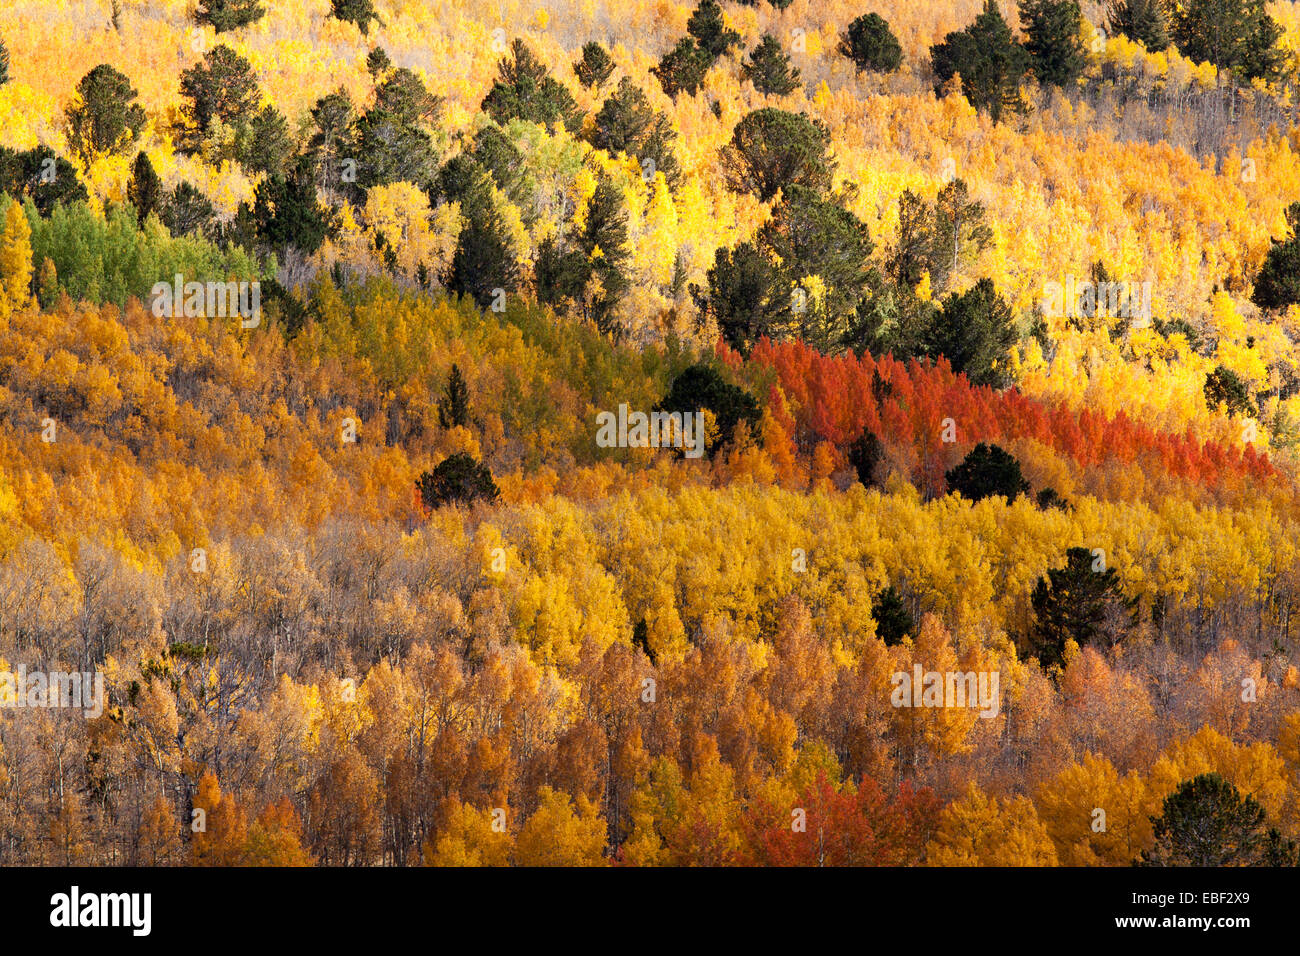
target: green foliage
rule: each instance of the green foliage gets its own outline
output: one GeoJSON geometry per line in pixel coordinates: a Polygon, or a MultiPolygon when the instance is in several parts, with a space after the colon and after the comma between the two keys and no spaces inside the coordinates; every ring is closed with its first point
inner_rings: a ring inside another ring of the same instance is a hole
{"type": "Polygon", "coordinates": [[[899,198],[899,226],[897,243],[884,268],[888,276],[902,291],[909,292],[917,287],[925,273],[929,273],[931,288],[935,293],[943,293],[956,270],[980,253],[992,241],[992,233],[986,222],[986,213],[982,204],[970,198],[968,188],[963,180],[955,179],[942,188],[933,206],[908,189],[899,198]]]}
{"type": "Polygon", "coordinates": [[[499,392],[491,411],[501,417],[507,435],[537,437],[535,441],[514,439],[491,457],[492,469],[530,469],[559,462],[594,464],[605,456],[592,440],[589,408],[616,408],[620,402],[648,409],[662,396],[673,374],[690,362],[679,346],[645,349],[613,343],[586,322],[556,322],[553,312],[521,296],[508,296],[504,312],[482,311],[469,299],[430,297],[384,276],[350,281],[345,289],[322,275],[307,290],[307,310],[320,317],[316,328],[296,343],[311,361],[358,362],[386,388],[401,393],[427,394],[431,412],[447,381],[453,353],[468,381],[482,382],[484,374],[499,392]],[[557,393],[555,382],[563,381],[566,387],[557,393]]]}
{"type": "Polygon", "coordinates": [[[1281,310],[1291,305],[1300,303],[1300,203],[1292,203],[1285,212],[1288,230],[1285,238],[1273,242],[1256,277],[1251,301],[1261,309],[1270,310],[1281,310]]]}
{"type": "Polygon", "coordinates": [[[1286,856],[1287,843],[1277,831],[1266,832],[1266,815],[1263,807],[1250,795],[1242,795],[1232,784],[1217,773],[1206,773],[1182,782],[1163,802],[1161,816],[1152,818],[1155,843],[1150,850],[1143,851],[1137,863],[1143,866],[1192,866],[1213,867],[1274,865],[1286,856]]]}
{"type": "Polygon", "coordinates": [[[879,279],[868,261],[873,246],[866,224],[835,201],[808,187],[790,186],[753,242],[742,242],[733,250],[719,249],[707,275],[708,293],[692,285],[692,293],[704,313],[715,319],[726,342],[745,354],[762,335],[778,340],[798,336],[822,351],[834,351],[846,343],[858,324],[857,319],[879,279]]]}
{"type": "Polygon", "coordinates": [[[1075,83],[1086,65],[1086,56],[1081,35],[1082,15],[1077,0],[1019,0],[1019,13],[1031,69],[1040,82],[1045,85],[1065,87],[1075,83]]]}
{"type": "Polygon", "coordinates": [[[651,666],[655,666],[657,657],[649,641],[649,631],[647,622],[644,617],[637,620],[633,627],[632,646],[644,653],[651,666]]]}
{"type": "Polygon", "coordinates": [[[899,69],[903,60],[902,49],[888,22],[878,14],[870,12],[852,21],[840,41],[839,52],[853,61],[859,71],[872,71],[882,73],[893,73],[899,69]]]}
{"type": "Polygon", "coordinates": [[[240,28],[261,19],[267,11],[260,0],[200,0],[195,15],[196,23],[212,25],[216,32],[220,33],[240,28]]]}
{"type": "Polygon", "coordinates": [[[958,178],[945,185],[938,194],[932,215],[932,235],[927,262],[932,288],[937,292],[946,289],[951,278],[964,264],[974,260],[992,241],[992,232],[987,223],[987,214],[983,204],[970,198],[968,187],[964,180],[958,178]]]}
{"type": "Polygon", "coordinates": [[[165,200],[165,189],[145,151],[139,151],[133,161],[131,175],[128,181],[126,193],[127,199],[136,210],[138,222],[142,228],[150,214],[160,212],[165,200]]]}
{"type": "Polygon", "coordinates": [[[135,213],[129,206],[120,206],[101,217],[84,202],[58,207],[49,217],[41,217],[30,201],[25,208],[32,231],[32,246],[35,262],[48,258],[55,264],[59,289],[73,299],[124,306],[130,296],[144,301],[157,281],[169,281],[178,273],[188,281],[255,281],[274,274],[276,267],[272,259],[263,272],[245,251],[234,246],[224,250],[201,238],[171,237],[157,220],[148,221],[143,230],[139,229],[135,213]]]}
{"type": "Polygon", "coordinates": [[[654,112],[644,94],[629,78],[624,77],[613,94],[608,97],[595,115],[591,139],[593,145],[612,154],[625,153],[635,155],[635,146],[645,135],[654,119],[654,112]]]}
{"type": "Polygon", "coordinates": [[[1110,0],[1107,9],[1109,30],[1115,34],[1121,34],[1135,41],[1143,43],[1147,50],[1154,53],[1166,50],[1170,45],[1169,22],[1164,0],[1110,0]]]}
{"type": "Polygon", "coordinates": [[[600,331],[618,335],[619,331],[614,322],[614,314],[628,285],[624,272],[630,254],[627,247],[628,215],[622,191],[608,176],[603,174],[598,178],[597,187],[588,205],[586,220],[579,236],[579,249],[586,259],[592,276],[599,280],[599,290],[584,295],[584,309],[600,331]]]}
{"type": "Polygon", "coordinates": [[[539,246],[535,270],[539,300],[552,305],[571,303],[577,306],[583,317],[590,319],[601,333],[620,337],[623,329],[615,317],[619,302],[628,285],[625,269],[628,258],[628,215],[622,192],[609,176],[603,173],[599,177],[581,230],[568,237],[564,248],[550,237],[539,246]]]}
{"type": "Polygon", "coordinates": [[[480,178],[488,175],[482,164],[477,160],[471,152],[462,152],[448,160],[442,167],[430,191],[432,201],[461,202],[468,196],[480,178]]]}
{"type": "Polygon", "coordinates": [[[667,117],[655,113],[643,92],[626,76],[620,82],[614,93],[608,97],[594,118],[591,140],[593,145],[614,155],[624,153],[637,159],[645,170],[663,172],[669,183],[674,184],[679,180],[680,171],[673,149],[677,137],[667,117]]]}
{"type": "Polygon", "coordinates": [[[710,65],[741,42],[740,34],[726,27],[722,10],[716,0],[700,0],[696,8],[688,19],[687,26],[688,35],[694,39],[697,47],[708,59],[710,65]]]}
{"type": "Polygon", "coordinates": [[[931,48],[932,67],[940,89],[956,75],[960,74],[963,95],[976,109],[988,112],[995,122],[1000,121],[1004,111],[1023,112],[1026,107],[1020,92],[1020,83],[1029,67],[1029,58],[1023,47],[1016,41],[1009,26],[1003,18],[995,0],[986,0],[984,10],[965,30],[949,33],[944,40],[931,48]]]}
{"type": "Polygon", "coordinates": [[[1018,338],[1011,306],[996,292],[992,280],[985,277],[964,293],[950,295],[943,300],[941,311],[925,332],[922,350],[931,357],[942,355],[948,358],[955,372],[964,373],[973,384],[1001,387],[1009,382],[1006,357],[1018,338]]]}
{"type": "Polygon", "coordinates": [[[1068,500],[1059,495],[1054,488],[1048,487],[1040,490],[1035,497],[1035,501],[1038,507],[1043,510],[1051,509],[1064,510],[1069,510],[1071,506],[1068,500]]]}
{"type": "Polygon", "coordinates": [[[41,215],[48,215],[59,205],[86,201],[89,197],[88,191],[77,175],[75,168],[65,159],[46,146],[42,145],[19,153],[0,145],[0,193],[21,199],[30,199],[41,215]]]}
{"type": "Polygon", "coordinates": [[[945,477],[950,493],[957,493],[969,501],[976,502],[998,494],[1010,501],[1029,491],[1029,485],[1023,478],[1019,462],[998,445],[980,442],[965,457],[962,462],[946,473],[945,477]]]}
{"type": "Polygon", "coordinates": [[[779,191],[797,185],[824,191],[830,187],[835,163],[829,152],[830,134],[823,124],[806,116],[770,107],[764,107],[750,113],[737,124],[729,144],[722,150],[721,161],[729,187],[738,192],[753,192],[764,202],[771,200],[779,191]]]}
{"type": "Polygon", "coordinates": [[[447,290],[460,294],[470,295],[481,308],[487,308],[499,294],[515,291],[519,283],[520,271],[517,253],[512,244],[490,176],[476,164],[477,175],[460,196],[463,224],[445,283],[447,290]]]}
{"type": "Polygon", "coordinates": [[[305,154],[312,166],[316,187],[335,199],[347,197],[359,199],[359,190],[355,182],[348,182],[349,170],[359,171],[350,164],[358,162],[354,129],[357,119],[351,99],[341,86],[333,92],[319,99],[311,109],[312,132],[306,143],[305,154]]]}
{"type": "Polygon", "coordinates": [[[375,108],[392,115],[404,124],[428,124],[435,120],[444,99],[430,92],[419,77],[410,69],[401,66],[387,75],[375,88],[375,108]]]}
{"type": "Polygon", "coordinates": [[[878,436],[870,430],[865,430],[849,447],[847,457],[855,472],[860,483],[865,487],[869,488],[879,484],[877,470],[884,457],[884,448],[878,436]]]}
{"type": "Polygon", "coordinates": [[[698,47],[693,39],[687,37],[681,39],[671,50],[662,57],[658,65],[650,70],[659,81],[665,93],[674,98],[680,93],[694,95],[699,91],[712,62],[706,53],[698,47]]]}
{"type": "Polygon", "coordinates": [[[1295,867],[1300,866],[1300,845],[1294,840],[1287,837],[1276,827],[1270,827],[1266,833],[1262,844],[1259,859],[1259,865],[1270,867],[1295,867]]]}
{"type": "Polygon", "coordinates": [[[722,246],[715,251],[714,265],[707,272],[708,295],[702,296],[697,286],[694,290],[702,311],[712,316],[719,328],[720,333],[729,346],[747,354],[760,337],[773,334],[773,328],[788,301],[788,292],[782,286],[778,270],[752,242],[742,242],[733,250],[722,246]]]}
{"type": "Polygon", "coordinates": [[[776,38],[769,34],[764,34],[741,68],[741,78],[752,83],[757,91],[765,95],[785,96],[800,86],[800,71],[791,65],[791,61],[776,38]]]}
{"type": "Polygon", "coordinates": [[[186,236],[194,234],[205,235],[211,233],[214,225],[215,210],[210,200],[200,191],[188,182],[182,180],[167,196],[167,200],[160,211],[161,219],[173,236],[186,236]]]}
{"type": "Polygon", "coordinates": [[[87,73],[78,83],[76,101],[66,109],[69,144],[87,164],[97,154],[119,151],[128,147],[138,139],[146,121],[144,109],[134,102],[138,94],[126,76],[106,64],[100,64],[87,73]]]}
{"type": "Polygon", "coordinates": [[[308,164],[301,160],[294,171],[286,176],[276,173],[266,178],[257,186],[251,211],[258,238],[276,250],[281,251],[294,247],[309,255],[319,249],[331,228],[329,213],[319,202],[308,164]]]}
{"type": "Polygon", "coordinates": [[[452,455],[442,461],[431,471],[423,472],[417,480],[416,485],[425,509],[433,510],[449,504],[468,505],[480,500],[490,503],[496,500],[500,493],[488,468],[468,454],[461,452],[452,455]]]}
{"type": "Polygon", "coordinates": [[[680,93],[694,95],[701,87],[706,73],[718,59],[742,41],[739,33],[726,27],[722,10],[716,0],[701,0],[687,22],[688,36],[681,39],[673,49],[668,52],[651,72],[658,78],[665,92],[674,98],[680,93]]]}
{"type": "Polygon", "coordinates": [[[367,54],[366,63],[367,71],[376,83],[377,81],[392,68],[392,61],[384,49],[377,45],[367,54]]]}
{"type": "Polygon", "coordinates": [[[8,50],[2,39],[0,39],[0,86],[8,83],[10,79],[10,55],[8,50]]]}
{"type": "Polygon", "coordinates": [[[1199,62],[1209,62],[1219,69],[1229,71],[1244,79],[1275,79],[1280,75],[1285,57],[1278,45],[1283,29],[1268,13],[1266,0],[1188,0],[1182,4],[1171,6],[1171,38],[1184,56],[1199,62]]]}
{"type": "Polygon", "coordinates": [[[339,20],[352,23],[358,27],[362,33],[368,35],[371,23],[378,22],[382,27],[383,23],[376,11],[372,0],[331,0],[331,15],[339,20]]]}
{"type": "Polygon", "coordinates": [[[842,206],[813,189],[795,184],[784,190],[783,198],[759,233],[759,241],[770,261],[776,265],[787,295],[780,314],[789,331],[823,352],[832,352],[842,346],[856,324],[856,316],[878,280],[868,261],[873,248],[867,225],[842,206]]]}
{"type": "Polygon", "coordinates": [[[564,85],[550,76],[546,68],[522,39],[516,38],[512,43],[509,55],[501,60],[498,66],[498,78],[480,106],[498,125],[504,125],[514,118],[546,126],[558,122],[571,132],[578,132],[582,123],[582,113],[572,95],[564,85]]]}
{"type": "Polygon", "coordinates": [[[1229,415],[1254,416],[1258,413],[1247,385],[1237,373],[1221,364],[1207,375],[1203,390],[1208,406],[1213,409],[1223,407],[1229,415]]]}
{"type": "Polygon", "coordinates": [[[178,149],[184,154],[197,155],[203,151],[206,138],[220,127],[228,127],[233,133],[237,151],[232,158],[241,158],[238,154],[238,144],[246,144],[248,125],[256,114],[261,96],[250,62],[222,43],[209,51],[200,63],[182,73],[180,86],[182,95],[189,101],[181,107],[182,121],[177,131],[178,149]]]}
{"type": "Polygon", "coordinates": [[[583,45],[579,60],[573,65],[573,70],[581,85],[594,91],[604,84],[612,74],[615,68],[614,62],[602,45],[595,41],[590,41],[583,45]]]}
{"type": "Polygon", "coordinates": [[[687,368],[674,378],[667,394],[655,407],[655,411],[686,413],[694,413],[707,409],[713,413],[718,432],[705,449],[710,456],[719,448],[733,439],[735,430],[741,422],[745,422],[752,432],[761,417],[758,403],[743,389],[726,381],[712,364],[698,363],[687,368]]]}
{"type": "Polygon", "coordinates": [[[914,633],[917,624],[900,596],[893,586],[889,585],[878,594],[873,602],[872,616],[876,623],[876,636],[888,646],[899,646],[907,636],[914,633]]]}
{"type": "MultiPolygon", "coordinates": [[[[376,87],[375,102],[356,125],[357,183],[364,188],[396,182],[410,182],[424,189],[431,183],[438,167],[438,160],[429,128],[441,107],[441,98],[430,93],[419,78],[409,69],[397,68],[376,87]]],[[[341,114],[341,105],[336,102],[331,107],[337,115],[341,114]]]]}
{"type": "Polygon", "coordinates": [[[897,243],[886,265],[887,276],[896,284],[905,289],[913,289],[920,284],[925,272],[930,271],[932,287],[934,282],[934,261],[935,233],[932,210],[924,200],[909,189],[903,192],[899,200],[899,223],[897,243]]]}
{"type": "Polygon", "coordinates": [[[1062,665],[1066,641],[1073,640],[1081,647],[1091,644],[1113,647],[1136,622],[1136,600],[1124,595],[1116,569],[1104,566],[1104,556],[1081,547],[1071,547],[1066,554],[1066,564],[1063,568],[1051,569],[1036,584],[1031,596],[1034,622],[1029,636],[1032,650],[1044,668],[1062,665]]]}
{"type": "Polygon", "coordinates": [[[287,120],[278,110],[268,104],[255,115],[249,125],[249,143],[243,154],[243,164],[250,173],[281,174],[285,171],[288,161],[294,150],[294,145],[287,120]]]}
{"type": "Polygon", "coordinates": [[[453,363],[443,396],[439,399],[437,405],[439,424],[442,429],[469,426],[469,401],[468,388],[463,375],[458,365],[453,363]]]}
{"type": "Polygon", "coordinates": [[[471,154],[478,163],[492,178],[500,190],[517,206],[522,206],[533,196],[535,181],[525,168],[523,152],[501,128],[494,125],[488,125],[480,129],[472,141],[471,154]]]}

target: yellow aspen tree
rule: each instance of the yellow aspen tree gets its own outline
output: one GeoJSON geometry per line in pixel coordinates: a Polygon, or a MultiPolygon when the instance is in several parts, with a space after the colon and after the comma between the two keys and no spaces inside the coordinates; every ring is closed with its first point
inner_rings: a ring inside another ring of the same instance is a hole
{"type": "Polygon", "coordinates": [[[927,847],[927,864],[933,866],[1053,866],[1058,864],[1056,849],[1032,802],[1026,797],[1001,798],[986,795],[976,784],[971,783],[965,795],[947,806],[941,814],[938,831],[927,847]]]}
{"type": "Polygon", "coordinates": [[[30,225],[22,208],[17,201],[11,201],[4,217],[3,231],[0,235],[0,316],[7,316],[26,307],[30,300],[30,288],[33,269],[30,225]]]}
{"type": "Polygon", "coordinates": [[[520,830],[515,847],[515,863],[521,866],[605,866],[603,854],[607,826],[593,803],[581,795],[573,803],[565,793],[543,786],[539,791],[540,804],[520,830]]]}

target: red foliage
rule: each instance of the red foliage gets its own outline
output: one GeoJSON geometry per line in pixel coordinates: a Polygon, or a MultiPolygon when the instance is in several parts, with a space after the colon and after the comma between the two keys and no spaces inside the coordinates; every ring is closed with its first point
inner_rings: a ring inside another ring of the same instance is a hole
{"type": "Polygon", "coordinates": [[[777,416],[806,453],[824,440],[843,448],[870,429],[910,467],[914,481],[936,492],[943,472],[977,441],[1003,443],[1016,438],[1036,440],[1074,461],[1083,470],[1113,462],[1139,464],[1146,472],[1158,471],[1214,492],[1230,487],[1240,490],[1244,480],[1264,481],[1281,476],[1264,453],[1200,441],[1190,431],[1182,435],[1163,433],[1135,422],[1122,413],[1110,418],[1094,411],[1046,403],[1029,398],[1013,388],[1004,391],[974,386],[942,357],[934,364],[851,353],[829,357],[800,342],[773,343],[765,339],[756,346],[747,363],[723,344],[718,347],[719,357],[738,372],[758,377],[768,369],[775,371],[782,401],[777,416]],[[950,417],[957,426],[956,444],[940,441],[944,421],[950,417]]]}
{"type": "Polygon", "coordinates": [[[749,853],[748,863],[756,865],[801,866],[897,866],[917,864],[934,831],[941,803],[930,789],[915,790],[908,781],[890,799],[873,779],[864,777],[853,793],[846,787],[838,792],[823,773],[799,796],[797,808],[804,811],[803,829],[793,829],[791,808],[778,808],[760,803],[751,808],[742,821],[749,853]]]}

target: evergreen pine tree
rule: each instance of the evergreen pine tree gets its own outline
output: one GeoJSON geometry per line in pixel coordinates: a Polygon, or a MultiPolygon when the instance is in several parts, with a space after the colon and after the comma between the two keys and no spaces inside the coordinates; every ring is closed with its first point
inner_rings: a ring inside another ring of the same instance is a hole
{"type": "Polygon", "coordinates": [[[959,464],[945,474],[950,493],[958,493],[969,501],[977,502],[987,497],[999,495],[1010,501],[1029,491],[1029,485],[1023,478],[1019,462],[1011,455],[997,445],[981,442],[974,447],[959,464]]]}
{"type": "Polygon", "coordinates": [[[266,9],[260,0],[200,0],[195,13],[195,22],[211,25],[218,34],[245,26],[262,18],[266,13],[266,9]]]}
{"type": "Polygon", "coordinates": [[[886,20],[878,14],[872,13],[858,17],[851,23],[840,41],[839,52],[852,60],[859,71],[872,71],[882,73],[893,73],[900,68],[903,58],[902,48],[886,20]]]}
{"type": "Polygon", "coordinates": [[[675,99],[680,92],[692,96],[699,91],[712,62],[708,55],[700,49],[691,37],[681,39],[660,61],[651,71],[659,81],[665,93],[675,99]]]}
{"type": "Polygon", "coordinates": [[[458,365],[453,364],[450,372],[447,386],[437,405],[440,428],[465,427],[469,425],[469,399],[467,385],[458,365]]]}
{"type": "Polygon", "coordinates": [[[192,184],[182,181],[168,195],[166,204],[161,213],[162,220],[172,235],[177,237],[195,234],[207,234],[212,227],[215,215],[215,210],[210,200],[192,184]]]}
{"type": "Polygon", "coordinates": [[[516,38],[512,43],[509,55],[501,60],[498,66],[498,77],[480,106],[498,125],[505,126],[511,119],[520,119],[542,125],[560,123],[571,132],[578,132],[582,123],[582,113],[572,95],[564,85],[550,76],[546,68],[522,39],[516,38]]]}
{"type": "Polygon", "coordinates": [[[943,300],[940,312],[923,336],[923,350],[929,357],[946,356],[955,372],[966,375],[973,384],[1001,387],[1007,384],[1007,355],[1018,338],[1010,305],[997,293],[992,280],[985,277],[964,293],[950,295],[943,300]]]}
{"type": "Polygon", "coordinates": [[[868,259],[874,247],[866,224],[838,203],[812,188],[794,185],[785,190],[769,221],[758,231],[760,246],[777,268],[786,294],[781,297],[780,319],[790,335],[797,336],[823,352],[834,352],[843,345],[854,328],[860,308],[871,293],[875,276],[868,259]],[[815,276],[820,288],[805,283],[815,276]]]}
{"type": "Polygon", "coordinates": [[[884,447],[875,433],[869,430],[865,430],[849,447],[848,452],[849,463],[853,466],[860,483],[865,487],[870,488],[876,486],[878,481],[877,469],[884,457],[884,447]]]}
{"type": "Polygon", "coordinates": [[[663,173],[671,184],[678,180],[680,173],[673,149],[677,136],[666,117],[654,113],[645,94],[626,76],[596,114],[591,137],[592,144],[614,155],[624,153],[636,159],[646,168],[663,173]]]}
{"type": "Polygon", "coordinates": [[[160,179],[147,155],[144,151],[139,151],[133,162],[131,175],[127,187],[127,198],[136,210],[139,225],[142,227],[150,214],[159,211],[164,199],[164,190],[160,179]]]}
{"type": "Polygon", "coordinates": [[[788,290],[783,288],[777,269],[750,241],[738,243],[734,250],[722,247],[715,251],[714,263],[707,273],[708,296],[697,296],[703,310],[714,319],[723,338],[728,345],[746,355],[763,335],[772,335],[774,324],[782,313],[789,295],[788,290]]]}
{"type": "Polygon", "coordinates": [[[710,65],[742,41],[740,34],[726,27],[723,12],[716,0],[700,0],[696,8],[688,19],[687,28],[688,35],[695,40],[696,46],[708,59],[710,65]]]}
{"type": "Polygon", "coordinates": [[[770,201],[779,191],[798,185],[825,191],[830,187],[835,164],[830,154],[830,135],[825,126],[801,113],[797,114],[771,107],[764,107],[750,113],[738,123],[720,158],[729,187],[738,192],[753,192],[762,202],[770,201]]]}
{"type": "Polygon", "coordinates": [[[1031,647],[1044,668],[1061,665],[1067,640],[1073,640],[1081,647],[1092,644],[1108,647],[1117,643],[1126,631],[1135,624],[1136,600],[1124,595],[1116,569],[1104,566],[1104,557],[1085,548],[1073,547],[1066,552],[1066,566],[1049,570],[1036,584],[1031,594],[1034,621],[1030,635],[1031,647]]]}
{"type": "Polygon", "coordinates": [[[1293,304],[1300,303],[1300,203],[1294,203],[1286,209],[1287,233],[1285,238],[1273,241],[1255,281],[1251,301],[1263,310],[1281,310],[1293,304]]]}
{"type": "Polygon", "coordinates": [[[1081,34],[1082,15],[1077,0],[1019,0],[1019,13],[1031,69],[1041,84],[1064,87],[1074,84],[1087,64],[1081,34]]]}
{"type": "Polygon", "coordinates": [[[209,51],[200,63],[182,73],[180,89],[187,102],[181,109],[183,120],[179,133],[179,147],[181,152],[194,156],[201,151],[204,139],[217,123],[233,128],[237,135],[245,129],[256,113],[261,95],[250,62],[222,43],[209,51]]]}
{"type": "Polygon", "coordinates": [[[873,603],[872,616],[876,623],[876,636],[888,646],[897,646],[902,643],[903,639],[915,631],[915,622],[898,592],[890,584],[878,594],[873,603]]]}
{"type": "Polygon", "coordinates": [[[330,223],[327,211],[319,204],[309,164],[301,159],[289,175],[274,174],[268,177],[257,187],[252,208],[252,215],[259,239],[277,249],[293,247],[308,255],[314,253],[323,243],[329,231],[330,223]]]}
{"type": "Polygon", "coordinates": [[[355,24],[363,34],[369,35],[370,24],[378,21],[382,27],[382,21],[377,13],[372,0],[331,0],[331,13],[334,18],[355,24]]]}
{"type": "Polygon", "coordinates": [[[439,166],[429,128],[441,107],[442,98],[429,92],[420,79],[408,68],[398,68],[389,73],[376,88],[374,105],[356,123],[357,183],[364,188],[396,182],[410,182],[425,189],[432,181],[439,166]]]}
{"type": "Polygon", "coordinates": [[[1164,52],[1169,46],[1170,42],[1168,17],[1166,13],[1164,0],[1110,0],[1107,10],[1109,27],[1112,33],[1125,35],[1130,39],[1141,43],[1152,53],[1164,52]]]}
{"type": "Polygon", "coordinates": [[[496,500],[500,493],[488,468],[468,454],[462,452],[451,455],[430,471],[423,472],[417,480],[416,486],[425,508],[431,510],[450,504],[467,505],[480,500],[490,503],[496,500]]]}
{"type": "Polygon", "coordinates": [[[760,410],[756,401],[743,389],[726,381],[711,363],[699,363],[688,367],[673,379],[667,394],[655,407],[655,411],[694,413],[707,409],[713,413],[718,432],[705,450],[710,457],[718,448],[732,440],[735,430],[742,421],[752,430],[760,419],[760,410]]]}
{"type": "Polygon", "coordinates": [[[590,41],[583,46],[579,60],[573,65],[574,73],[582,86],[594,90],[602,86],[612,74],[615,68],[614,62],[602,45],[595,41],[590,41]]]}
{"type": "Polygon", "coordinates": [[[590,265],[588,287],[584,295],[584,309],[600,331],[618,339],[623,332],[614,315],[629,284],[625,271],[628,258],[628,214],[622,194],[611,178],[602,173],[598,179],[596,190],[589,201],[585,223],[579,241],[581,251],[590,265]],[[591,283],[592,277],[598,282],[594,289],[591,283]]]}
{"type": "Polygon", "coordinates": [[[785,96],[800,85],[800,71],[791,65],[790,59],[776,38],[765,33],[741,68],[741,79],[750,81],[758,92],[767,95],[785,96]]]}
{"type": "Polygon", "coordinates": [[[463,223],[445,282],[446,288],[452,292],[471,296],[479,307],[486,309],[496,300],[499,292],[514,292],[519,282],[519,265],[516,253],[510,241],[504,218],[501,213],[491,177],[479,167],[474,180],[460,197],[463,223]]]}
{"type": "Polygon", "coordinates": [[[960,73],[963,94],[975,109],[988,112],[995,122],[1000,121],[1004,112],[1023,112],[1025,105],[1020,92],[1020,83],[1029,67],[1028,55],[1015,39],[1009,26],[1003,18],[995,0],[985,0],[984,10],[973,23],[961,31],[949,33],[944,40],[931,48],[932,66],[940,88],[960,73]]]}
{"type": "Polygon", "coordinates": [[[1188,0],[1171,8],[1170,36],[1181,53],[1192,60],[1211,63],[1220,70],[1228,70],[1246,80],[1276,78],[1282,67],[1285,57],[1277,46],[1283,31],[1268,13],[1266,0],[1188,0]]]}
{"type": "Polygon", "coordinates": [[[367,71],[375,83],[379,83],[392,67],[392,62],[385,50],[380,46],[376,46],[368,53],[366,61],[367,71]]]}
{"type": "Polygon", "coordinates": [[[357,198],[356,174],[357,152],[354,134],[356,115],[351,100],[345,90],[341,87],[319,99],[311,109],[312,132],[307,142],[304,154],[312,166],[315,185],[334,201],[346,197],[357,198]]]}
{"type": "Polygon", "coordinates": [[[1212,867],[1270,865],[1269,851],[1276,857],[1286,841],[1266,830],[1266,816],[1263,807],[1250,795],[1243,796],[1232,784],[1217,773],[1207,773],[1185,780],[1164,800],[1160,817],[1152,817],[1154,846],[1142,853],[1138,864],[1144,866],[1189,866],[1212,867]]]}
{"type": "Polygon", "coordinates": [[[294,144],[286,118],[268,103],[249,121],[247,141],[241,148],[241,163],[248,172],[270,174],[283,173],[294,149],[294,144]]]}
{"type": "Polygon", "coordinates": [[[66,109],[69,145],[87,164],[97,155],[126,149],[138,139],[146,121],[145,111],[135,101],[137,93],[126,76],[107,64],[100,64],[87,73],[78,83],[75,100],[66,109]]]}

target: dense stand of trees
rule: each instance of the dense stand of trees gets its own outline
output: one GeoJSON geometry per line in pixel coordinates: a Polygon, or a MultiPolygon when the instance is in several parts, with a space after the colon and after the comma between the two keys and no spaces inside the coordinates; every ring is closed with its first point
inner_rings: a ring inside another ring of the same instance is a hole
{"type": "Polygon", "coordinates": [[[647,56],[619,30],[556,44],[545,13],[451,66],[451,81],[413,65],[407,12],[333,0],[323,30],[356,55],[337,81],[269,68],[260,36],[291,13],[258,0],[202,0],[182,20],[202,38],[173,77],[91,60],[70,77],[53,113],[16,125],[39,104],[34,51],[0,46],[0,95],[16,120],[0,153],[0,668],[99,670],[106,682],[105,712],[0,709],[0,863],[336,865],[874,864],[1295,865],[1300,834],[1300,680],[1293,665],[1298,587],[1294,321],[1300,205],[1294,188],[1261,214],[1256,176],[1296,181],[1289,144],[1262,131],[1291,110],[1295,66],[1263,0],[1113,0],[1100,38],[1076,0],[1030,0],[943,13],[942,40],[919,48],[912,13],[829,10],[826,30],[796,35],[779,2],[752,23],[729,4],[699,0],[647,56]],[[623,408],[658,418],[700,413],[706,454],[596,444],[594,416],[623,408]],[[895,705],[892,678],[915,670],[1000,675],[996,713],[895,705]],[[253,326],[153,306],[154,285],[175,278],[259,285],[264,315],[253,326]],[[1144,318],[1108,303],[1103,289],[1150,272],[1179,287],[1144,318]],[[1076,128],[1102,105],[1139,120],[1113,134],[1076,128]],[[1045,285],[1083,277],[1091,297],[1052,303],[1045,285]]]}

